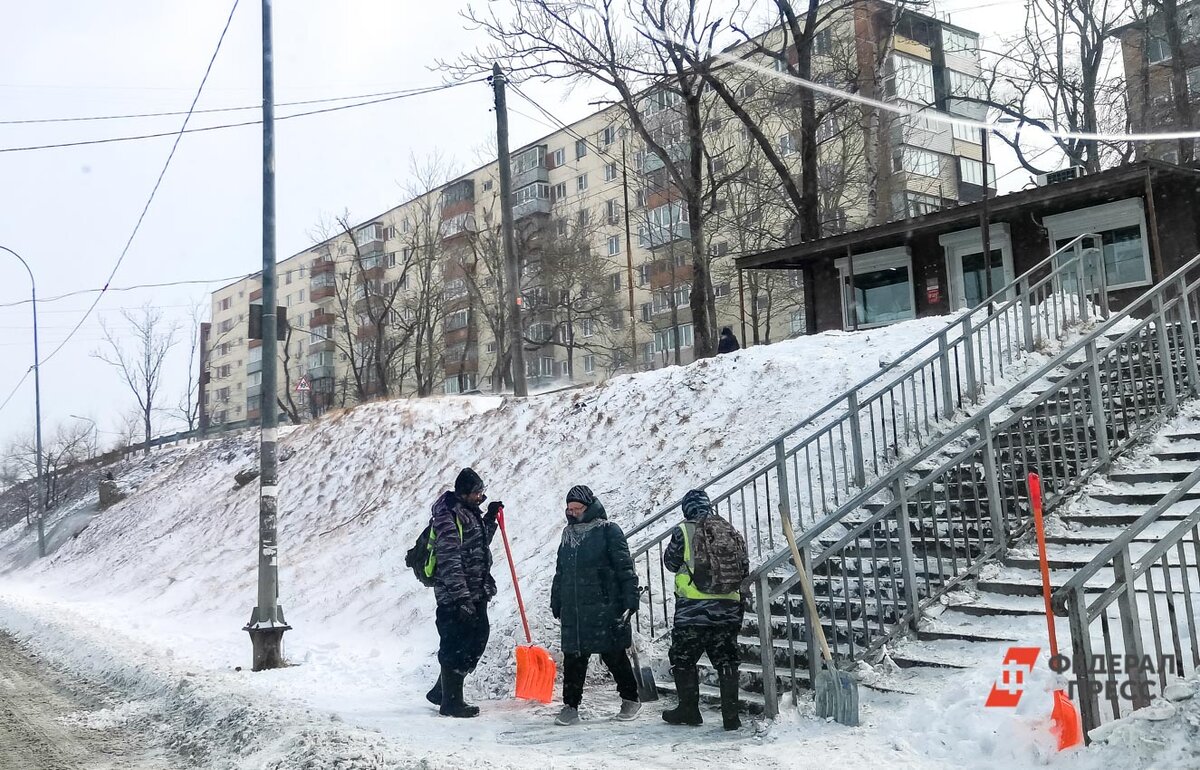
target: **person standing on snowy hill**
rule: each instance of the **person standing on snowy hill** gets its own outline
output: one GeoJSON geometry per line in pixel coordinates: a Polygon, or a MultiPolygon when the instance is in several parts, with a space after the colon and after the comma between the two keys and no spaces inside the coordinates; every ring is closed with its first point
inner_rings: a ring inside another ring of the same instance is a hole
{"type": "Polygon", "coordinates": [[[748,574],[749,561],[744,539],[727,521],[712,512],[710,500],[703,490],[692,490],[685,495],[681,505],[685,520],[676,529],[663,556],[664,567],[676,574],[674,622],[669,657],[679,703],[677,708],[662,712],[663,721],[676,725],[700,725],[698,660],[706,653],[719,678],[721,710],[725,730],[738,730],[741,726],[738,710],[740,652],[737,641],[743,618],[744,606],[740,586],[748,574]]]}
{"type": "Polygon", "coordinates": [[[734,352],[740,350],[740,345],[738,340],[730,327],[723,327],[720,333],[718,345],[718,354],[722,354],[734,352]]]}
{"type": "Polygon", "coordinates": [[[425,697],[439,707],[442,715],[454,717],[476,717],[480,708],[465,702],[463,694],[464,678],[474,671],[486,647],[490,632],[486,603],[496,594],[496,585],[491,574],[492,558],[490,546],[497,529],[497,513],[504,505],[498,501],[489,503],[486,514],[479,508],[486,499],[483,480],[470,468],[464,468],[456,478],[454,490],[445,492],[433,505],[431,526],[435,537],[433,544],[437,567],[435,571],[436,625],[440,638],[439,652],[440,678],[425,697]]]}
{"type": "Polygon", "coordinates": [[[564,655],[563,692],[564,706],[555,721],[559,725],[568,726],[580,723],[579,710],[590,656],[597,653],[614,678],[623,704],[615,719],[625,721],[633,719],[640,709],[636,680],[626,651],[632,642],[631,628],[623,615],[638,608],[638,581],[625,535],[616,523],[608,521],[604,507],[587,486],[574,486],[567,495],[567,524],[559,548],[551,595],[552,616],[561,621],[561,642],[564,655]]]}

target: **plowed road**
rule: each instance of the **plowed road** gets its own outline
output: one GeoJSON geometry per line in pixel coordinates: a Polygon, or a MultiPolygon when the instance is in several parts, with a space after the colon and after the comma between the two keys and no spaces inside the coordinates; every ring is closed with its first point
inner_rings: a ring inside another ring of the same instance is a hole
{"type": "Polygon", "coordinates": [[[53,672],[6,634],[0,633],[0,768],[7,770],[146,770],[163,766],[149,759],[146,742],[130,731],[94,720],[97,729],[85,725],[88,715],[114,704],[106,703],[102,693],[53,672]]]}

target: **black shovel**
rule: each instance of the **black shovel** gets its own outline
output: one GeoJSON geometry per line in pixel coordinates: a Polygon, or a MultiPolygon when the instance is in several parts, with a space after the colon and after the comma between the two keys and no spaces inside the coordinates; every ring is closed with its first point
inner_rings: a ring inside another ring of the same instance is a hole
{"type": "MultiPolygon", "coordinates": [[[[633,640],[629,649],[632,660],[634,676],[637,686],[639,702],[646,702],[657,701],[659,697],[652,671],[649,666],[641,667],[636,640],[633,640]]],[[[623,617],[623,624],[630,627],[632,639],[631,619],[635,611],[629,610],[623,617]]]]}

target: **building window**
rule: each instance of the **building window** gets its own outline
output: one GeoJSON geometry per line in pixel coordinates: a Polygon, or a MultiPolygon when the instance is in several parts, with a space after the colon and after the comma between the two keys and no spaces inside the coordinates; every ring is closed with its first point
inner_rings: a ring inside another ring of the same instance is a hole
{"type": "Polygon", "coordinates": [[[586,318],[581,321],[580,325],[581,337],[589,338],[595,335],[595,327],[596,325],[594,319],[586,318]]]}
{"type": "Polygon", "coordinates": [[[914,217],[919,216],[937,211],[941,209],[941,202],[938,197],[907,191],[904,195],[904,208],[903,215],[909,217],[914,217]]]}
{"type": "Polygon", "coordinates": [[[605,165],[604,178],[606,182],[614,181],[617,177],[617,167],[615,163],[609,163],[605,165]]]}
{"type": "Polygon", "coordinates": [[[978,52],[978,39],[974,36],[943,26],[942,34],[944,52],[954,54],[958,54],[974,58],[978,52]]]}
{"type": "Polygon", "coordinates": [[[757,84],[751,81],[746,81],[739,89],[739,94],[742,99],[748,99],[754,96],[757,90],[757,84]]]}
{"type": "Polygon", "coordinates": [[[967,97],[977,99],[983,99],[986,94],[983,80],[979,76],[963,73],[955,70],[945,69],[947,80],[948,94],[951,98],[958,97],[967,97]]]}
{"type": "Polygon", "coordinates": [[[895,171],[903,171],[924,176],[938,178],[941,174],[941,158],[938,154],[925,150],[913,147],[904,147],[899,149],[894,156],[893,167],[895,171]]]}
{"type": "Polygon", "coordinates": [[[483,182],[482,188],[484,192],[489,191],[493,189],[493,180],[487,180],[483,182]]]}
{"type": "Polygon", "coordinates": [[[620,207],[616,199],[611,199],[606,202],[606,219],[608,224],[613,225],[618,224],[620,215],[620,207]]]}
{"type": "Polygon", "coordinates": [[[1160,37],[1151,37],[1147,49],[1147,56],[1149,64],[1155,64],[1167,61],[1171,58],[1170,51],[1170,47],[1167,39],[1160,37]]]}
{"type": "Polygon", "coordinates": [[[575,156],[576,160],[583,158],[587,155],[587,144],[586,140],[580,139],[575,142],[575,156]]]}
{"type": "Polygon", "coordinates": [[[831,28],[825,28],[816,32],[813,38],[812,49],[813,54],[821,56],[830,56],[833,52],[833,40],[831,28]]]}
{"type": "Polygon", "coordinates": [[[231,308],[232,300],[231,298],[225,298],[220,301],[219,306],[219,311],[226,311],[231,308]]]}
{"type": "Polygon", "coordinates": [[[806,324],[805,319],[805,315],[803,311],[793,311],[790,316],[790,332],[794,335],[804,333],[806,324]]]}
{"type": "Polygon", "coordinates": [[[595,373],[595,355],[586,355],[583,357],[584,369],[585,373],[590,375],[595,373]]]}
{"type": "MultiPolygon", "coordinates": [[[[1152,279],[1142,199],[1136,198],[1046,217],[1044,222],[1056,249],[1062,248],[1076,236],[1087,233],[1097,234],[1101,237],[1106,281],[1109,291],[1145,285],[1152,279]]],[[[1092,262],[1087,265],[1088,273],[1094,276],[1097,266],[1092,262]]],[[[1074,249],[1060,257],[1064,262],[1074,256],[1074,249]]],[[[1091,244],[1086,239],[1079,245],[1082,250],[1091,244]]]]}
{"type": "Polygon", "coordinates": [[[615,142],[616,134],[616,129],[612,126],[608,126],[601,130],[599,137],[601,146],[607,147],[615,142]]]}
{"type": "Polygon", "coordinates": [[[582,229],[588,227],[590,222],[590,212],[586,209],[581,209],[577,214],[577,221],[578,227],[582,229]]]}
{"type": "Polygon", "coordinates": [[[560,148],[553,151],[550,156],[550,168],[562,167],[565,163],[565,148],[560,148]]]}
{"type": "Polygon", "coordinates": [[[644,303],[640,305],[642,322],[648,322],[652,321],[653,307],[652,303],[644,303]]]}
{"type": "Polygon", "coordinates": [[[608,239],[608,256],[614,256],[619,255],[620,251],[620,236],[610,236],[608,239]]]}
{"type": "Polygon", "coordinates": [[[635,194],[635,205],[639,208],[643,208],[646,204],[646,193],[644,189],[638,189],[635,194]]]}
{"type": "Polygon", "coordinates": [[[222,334],[228,333],[233,327],[234,323],[233,319],[228,319],[221,322],[218,328],[218,332],[222,334]]]}
{"type": "Polygon", "coordinates": [[[464,328],[468,325],[470,316],[470,309],[461,309],[450,314],[446,318],[445,325],[446,331],[451,331],[464,328]]]}
{"type": "Polygon", "coordinates": [[[551,203],[556,203],[566,198],[567,192],[567,186],[565,182],[562,182],[554,185],[551,189],[550,194],[551,203]]]}
{"type": "Polygon", "coordinates": [[[850,259],[842,258],[835,260],[842,286],[842,307],[845,328],[865,328],[880,326],[915,317],[911,260],[906,248],[902,247],[853,257],[853,279],[848,271],[850,259]]]}
{"type": "Polygon", "coordinates": [[[636,267],[638,285],[641,286],[647,284],[650,280],[651,266],[647,264],[642,264],[636,267]]]}
{"type": "Polygon", "coordinates": [[[611,291],[620,291],[622,285],[621,274],[619,272],[608,275],[608,284],[611,291]]]}
{"type": "MultiPolygon", "coordinates": [[[[983,167],[982,162],[966,158],[960,157],[959,160],[960,174],[962,183],[971,184],[982,187],[983,185],[983,167]]],[[[994,189],[996,186],[996,172],[994,164],[989,164],[987,169],[988,177],[988,186],[994,189]]]]}
{"type": "Polygon", "coordinates": [[[921,105],[928,105],[934,102],[933,73],[931,63],[893,53],[891,60],[892,68],[891,79],[884,85],[889,95],[899,100],[911,102],[921,105]]]}
{"type": "Polygon", "coordinates": [[[1186,77],[1189,97],[1195,98],[1200,92],[1200,67],[1193,67],[1186,70],[1186,77]]]}
{"type": "Polygon", "coordinates": [[[577,192],[582,192],[588,190],[588,176],[587,173],[577,176],[576,182],[577,192]]]}
{"type": "Polygon", "coordinates": [[[981,144],[982,142],[980,129],[956,123],[952,125],[952,136],[958,140],[974,144],[981,144]]]}
{"type": "Polygon", "coordinates": [[[789,133],[779,137],[778,143],[780,154],[786,156],[796,154],[798,151],[796,137],[789,133]]]}

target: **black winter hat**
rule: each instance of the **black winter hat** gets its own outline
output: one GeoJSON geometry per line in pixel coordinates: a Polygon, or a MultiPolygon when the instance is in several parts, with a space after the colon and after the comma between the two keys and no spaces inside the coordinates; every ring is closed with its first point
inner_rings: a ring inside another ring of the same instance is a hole
{"type": "Polygon", "coordinates": [[[468,467],[461,470],[456,479],[454,488],[455,494],[461,497],[471,493],[484,491],[485,486],[480,476],[472,469],[468,467]]]}
{"type": "Polygon", "coordinates": [[[711,512],[711,504],[709,498],[705,492],[701,490],[691,490],[685,494],[681,505],[684,516],[688,519],[698,518],[711,512]]]}
{"type": "Polygon", "coordinates": [[[596,500],[595,496],[591,489],[584,485],[576,485],[571,488],[566,497],[566,502],[570,503],[574,502],[589,506],[596,500]]]}
{"type": "Polygon", "coordinates": [[[723,336],[732,336],[733,332],[731,327],[723,327],[719,333],[723,336]]]}

